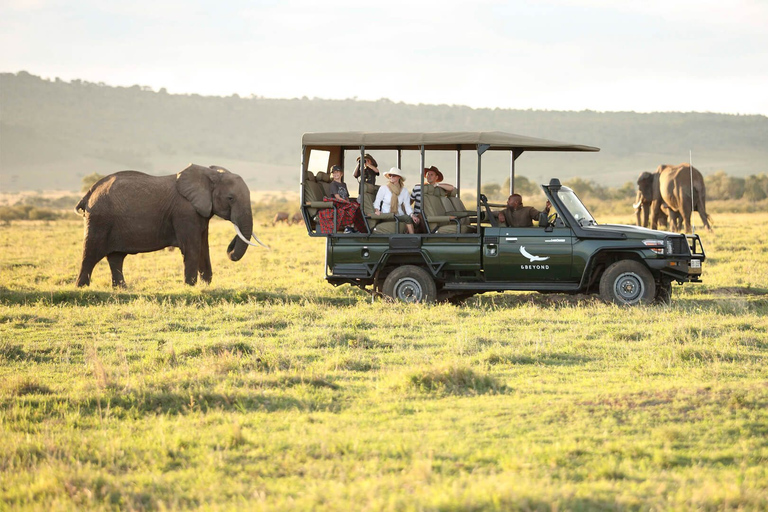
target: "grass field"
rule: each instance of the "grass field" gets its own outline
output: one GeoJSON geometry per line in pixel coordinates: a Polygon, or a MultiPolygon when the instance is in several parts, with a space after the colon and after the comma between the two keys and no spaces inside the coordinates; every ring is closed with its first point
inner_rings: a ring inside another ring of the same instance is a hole
{"type": "MultiPolygon", "coordinates": [[[[96,267],[90,289],[74,288],[82,242],[81,221],[14,222],[0,229],[0,510],[39,509],[462,510],[768,510],[768,214],[717,214],[715,233],[702,233],[707,256],[702,284],[674,285],[671,306],[619,308],[588,297],[518,293],[481,295],[461,306],[388,304],[351,287],[333,288],[323,280],[324,239],[309,239],[301,228],[259,227],[257,233],[273,250],[250,248],[241,262],[229,262],[224,251],[234,232],[228,222],[211,223],[213,285],[183,286],[181,254],[176,250],[128,257],[124,266],[128,289],[112,292],[106,260],[96,267]]],[[[600,217],[600,222],[630,221],[600,217]]]]}

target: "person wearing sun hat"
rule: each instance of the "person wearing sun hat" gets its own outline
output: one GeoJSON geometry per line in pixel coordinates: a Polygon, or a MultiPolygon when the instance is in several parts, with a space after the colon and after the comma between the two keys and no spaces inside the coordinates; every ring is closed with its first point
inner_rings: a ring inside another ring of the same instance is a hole
{"type": "MultiPolygon", "coordinates": [[[[364,156],[365,170],[364,168],[363,178],[365,182],[375,186],[376,183],[376,178],[380,173],[376,160],[369,154],[365,154],[364,156]]],[[[359,179],[361,174],[360,157],[357,157],[357,166],[353,174],[354,178],[359,179]]]]}
{"type": "Polygon", "coordinates": [[[414,234],[414,223],[419,223],[420,221],[413,211],[410,205],[408,190],[404,185],[405,178],[402,176],[402,172],[398,167],[393,167],[383,176],[388,180],[387,184],[380,187],[375,199],[374,204],[375,214],[378,215],[382,213],[394,213],[398,220],[406,223],[406,229],[408,233],[414,234]]]}

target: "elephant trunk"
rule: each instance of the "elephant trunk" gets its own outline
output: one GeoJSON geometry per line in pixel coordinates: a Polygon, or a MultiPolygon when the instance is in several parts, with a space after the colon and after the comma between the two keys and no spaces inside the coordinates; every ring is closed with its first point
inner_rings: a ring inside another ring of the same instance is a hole
{"type": "Polygon", "coordinates": [[[236,229],[242,237],[236,235],[230,243],[227,249],[227,253],[230,260],[234,261],[238,261],[244,256],[249,244],[247,241],[251,238],[253,227],[253,220],[250,210],[247,214],[236,217],[233,216],[232,221],[236,229]]]}

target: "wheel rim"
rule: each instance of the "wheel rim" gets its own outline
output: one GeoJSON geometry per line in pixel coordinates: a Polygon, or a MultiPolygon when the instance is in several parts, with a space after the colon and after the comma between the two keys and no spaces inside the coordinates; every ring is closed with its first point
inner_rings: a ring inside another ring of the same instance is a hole
{"type": "Polygon", "coordinates": [[[421,301],[423,297],[423,290],[421,284],[416,279],[409,277],[398,280],[394,288],[394,295],[396,299],[408,303],[416,303],[421,301]]]}
{"type": "Polygon", "coordinates": [[[644,296],[645,288],[643,281],[638,275],[632,272],[627,272],[618,276],[614,283],[614,294],[623,301],[631,304],[639,301],[644,296]]]}

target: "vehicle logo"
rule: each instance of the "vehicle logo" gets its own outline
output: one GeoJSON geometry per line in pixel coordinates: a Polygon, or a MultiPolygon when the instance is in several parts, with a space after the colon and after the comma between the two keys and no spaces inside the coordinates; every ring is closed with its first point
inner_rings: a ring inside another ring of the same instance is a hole
{"type": "Polygon", "coordinates": [[[525,250],[525,246],[521,246],[520,249],[520,253],[524,256],[529,259],[530,262],[545,261],[549,259],[549,257],[544,257],[533,255],[528,252],[525,250]]]}

